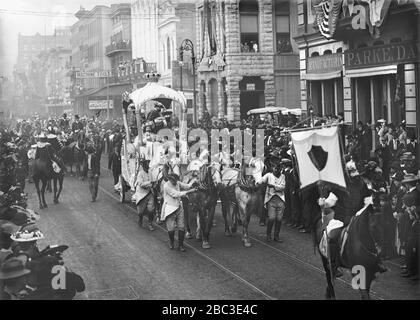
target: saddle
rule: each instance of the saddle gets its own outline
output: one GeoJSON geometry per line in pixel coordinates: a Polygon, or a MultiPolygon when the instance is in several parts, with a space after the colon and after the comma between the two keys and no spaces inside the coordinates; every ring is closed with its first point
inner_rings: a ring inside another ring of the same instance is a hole
{"type": "Polygon", "coordinates": [[[322,216],[322,237],[319,244],[319,249],[322,255],[326,258],[330,258],[328,254],[327,245],[328,247],[328,240],[337,244],[340,250],[340,259],[341,257],[347,240],[348,230],[348,226],[343,228],[344,224],[339,220],[334,219],[334,213],[330,213],[330,214],[322,216]]]}

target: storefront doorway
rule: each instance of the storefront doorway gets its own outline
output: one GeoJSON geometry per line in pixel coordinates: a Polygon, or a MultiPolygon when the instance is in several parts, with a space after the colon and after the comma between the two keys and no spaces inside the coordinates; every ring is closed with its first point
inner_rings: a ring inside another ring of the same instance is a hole
{"type": "MultiPolygon", "coordinates": [[[[380,119],[384,119],[388,124],[391,123],[395,126],[398,126],[404,118],[404,112],[398,102],[396,97],[397,87],[395,74],[388,75],[379,75],[377,76],[354,78],[353,83],[355,89],[354,98],[356,110],[356,121],[361,121],[365,124],[374,124],[380,119]]],[[[374,150],[379,141],[376,132],[372,132],[372,150],[374,150]]]]}
{"type": "Polygon", "coordinates": [[[241,119],[247,119],[247,112],[252,109],[259,108],[263,108],[265,105],[265,98],[264,94],[265,86],[264,81],[259,77],[245,77],[239,82],[240,94],[240,105],[241,119]]]}

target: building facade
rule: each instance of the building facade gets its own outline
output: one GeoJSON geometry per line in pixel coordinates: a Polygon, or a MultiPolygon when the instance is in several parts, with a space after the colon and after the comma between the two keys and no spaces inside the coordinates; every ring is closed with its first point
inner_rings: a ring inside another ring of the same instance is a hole
{"type": "Polygon", "coordinates": [[[131,5],[128,3],[123,3],[121,4],[116,4],[111,6],[111,12],[110,17],[112,20],[112,28],[110,40],[110,44],[106,48],[106,55],[111,61],[111,69],[115,75],[122,68],[129,67],[132,61],[131,25],[131,5]]]}
{"type": "Polygon", "coordinates": [[[68,112],[72,110],[72,106],[70,94],[71,88],[71,49],[57,48],[59,49],[50,49],[46,58],[46,71],[45,75],[46,95],[46,113],[51,114],[60,115],[65,112],[68,112]]]}
{"type": "Polygon", "coordinates": [[[197,19],[199,63],[198,71],[199,85],[199,111],[200,117],[205,109],[211,115],[219,118],[225,117],[230,121],[236,121],[247,118],[247,112],[253,108],[272,107],[277,106],[295,108],[299,106],[299,93],[297,89],[299,85],[298,49],[293,39],[297,31],[297,7],[295,1],[283,0],[227,0],[225,1],[202,1],[197,6],[197,19]]]}
{"type": "MultiPolygon", "coordinates": [[[[150,0],[137,0],[132,3],[131,9],[133,14],[132,25],[132,33],[133,53],[134,63],[139,65],[143,61],[147,61],[147,69],[150,70],[153,63],[156,63],[156,70],[161,75],[159,83],[177,90],[182,90],[186,96],[187,100],[189,117],[191,118],[193,114],[193,89],[194,85],[193,68],[191,57],[191,51],[185,51],[183,62],[179,61],[179,49],[184,39],[189,39],[194,44],[196,44],[196,16],[195,12],[196,8],[194,0],[182,0],[178,1],[160,0],[148,1],[150,0]]],[[[133,82],[133,89],[141,87],[146,83],[143,81],[133,82]]],[[[180,110],[174,110],[176,113],[180,110]]]]}
{"type": "Polygon", "coordinates": [[[32,36],[27,36],[19,34],[18,39],[18,55],[17,62],[14,69],[13,76],[13,80],[15,84],[15,98],[16,106],[24,113],[36,112],[40,114],[46,113],[45,106],[47,95],[46,76],[48,68],[49,51],[54,50],[69,50],[70,46],[70,27],[62,27],[56,28],[53,35],[42,35],[38,33],[32,36]]]}
{"type": "Polygon", "coordinates": [[[16,68],[18,72],[25,72],[29,71],[30,65],[33,60],[37,60],[39,55],[43,52],[47,52],[52,49],[57,48],[63,48],[67,49],[70,48],[70,27],[59,27],[55,29],[55,30],[53,35],[42,35],[38,33],[34,35],[29,36],[23,35],[19,33],[18,38],[18,56],[17,61],[16,68]]]}
{"type": "MultiPolygon", "coordinates": [[[[322,7],[325,3],[333,5],[330,0],[322,1],[299,0],[298,5],[299,9],[298,24],[299,35],[295,38],[299,46],[301,82],[301,108],[305,114],[312,110],[317,115],[343,114],[345,123],[352,127],[360,120],[365,124],[375,124],[379,118],[398,126],[403,120],[419,134],[419,117],[418,107],[419,103],[418,82],[419,69],[418,18],[419,6],[413,1],[385,1],[379,17],[373,22],[374,17],[368,14],[372,4],[356,0],[351,8],[346,1],[334,1],[336,16],[331,15],[327,18],[336,23],[327,24],[327,30],[319,27],[325,19],[322,7]]],[[[371,150],[374,150],[378,142],[376,134],[372,134],[371,150]]]]}

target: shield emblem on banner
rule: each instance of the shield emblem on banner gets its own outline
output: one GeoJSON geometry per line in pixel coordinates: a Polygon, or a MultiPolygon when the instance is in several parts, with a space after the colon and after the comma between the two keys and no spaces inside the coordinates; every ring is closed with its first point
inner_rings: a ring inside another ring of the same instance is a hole
{"type": "Polygon", "coordinates": [[[311,160],[314,165],[318,170],[318,171],[322,171],[325,167],[327,162],[328,156],[328,152],[324,151],[322,147],[323,146],[318,146],[312,145],[312,147],[308,154],[311,160]]]}

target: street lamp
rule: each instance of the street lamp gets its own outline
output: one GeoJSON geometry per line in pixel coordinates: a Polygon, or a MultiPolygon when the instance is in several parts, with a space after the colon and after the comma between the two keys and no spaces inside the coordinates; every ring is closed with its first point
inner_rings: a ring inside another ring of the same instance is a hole
{"type": "MultiPolygon", "coordinates": [[[[194,52],[194,46],[191,40],[187,39],[183,40],[180,46],[179,51],[180,61],[183,62],[183,55],[184,51],[191,51],[191,56],[193,76],[193,109],[194,121],[195,123],[197,118],[196,109],[196,89],[195,68],[195,64],[196,60],[194,52]]],[[[182,72],[181,74],[181,86],[182,84],[182,72]]],[[[181,71],[182,69],[182,64],[181,66],[181,71]]]]}

